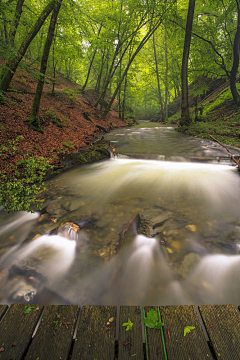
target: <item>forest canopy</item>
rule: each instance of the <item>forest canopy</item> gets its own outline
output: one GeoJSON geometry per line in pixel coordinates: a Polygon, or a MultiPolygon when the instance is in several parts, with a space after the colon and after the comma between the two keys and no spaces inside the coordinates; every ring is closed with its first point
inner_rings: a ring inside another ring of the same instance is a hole
{"type": "MultiPolygon", "coordinates": [[[[240,21],[239,0],[215,0],[198,2],[182,0],[90,0],[51,1],[19,0],[1,0],[0,5],[1,22],[0,26],[1,46],[0,50],[5,62],[1,75],[0,89],[2,98],[7,90],[18,64],[24,58],[29,60],[24,65],[36,64],[39,68],[38,77],[43,81],[47,65],[52,71],[52,76],[58,72],[82,85],[84,92],[94,88],[100,95],[94,106],[104,107],[104,112],[108,112],[117,98],[120,118],[133,114],[138,117],[153,118],[157,113],[160,120],[166,120],[168,116],[168,103],[181,96],[183,84],[182,76],[183,72],[182,64],[187,34],[189,39],[187,62],[187,74],[188,84],[192,84],[189,96],[201,96],[208,90],[211,79],[230,80],[232,95],[236,103],[239,104],[238,84],[236,85],[239,61],[240,21]],[[191,7],[193,17],[188,31],[187,29],[187,18],[191,7]],[[104,106],[106,93],[110,98],[108,105],[104,106]],[[45,66],[43,59],[45,55],[45,66]]],[[[36,113],[29,122],[39,130],[36,113]]]]}

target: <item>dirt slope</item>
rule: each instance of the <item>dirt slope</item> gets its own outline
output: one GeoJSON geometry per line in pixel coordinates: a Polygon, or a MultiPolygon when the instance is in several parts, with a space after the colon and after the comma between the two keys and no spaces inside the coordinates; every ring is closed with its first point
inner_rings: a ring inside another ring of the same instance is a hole
{"type": "Polygon", "coordinates": [[[30,114],[37,82],[37,78],[36,73],[27,71],[25,67],[21,66],[15,75],[11,84],[11,89],[7,92],[5,104],[0,106],[0,140],[1,146],[6,144],[10,140],[15,140],[19,135],[23,135],[24,139],[19,143],[17,152],[14,156],[0,158],[0,169],[3,170],[9,165],[9,161],[16,163],[22,155],[27,153],[32,150],[36,156],[43,156],[47,159],[52,159],[53,155],[56,155],[55,159],[50,162],[57,167],[62,165],[61,159],[64,154],[77,153],[82,150],[87,151],[87,147],[91,145],[99,134],[104,132],[103,128],[108,131],[117,127],[127,126],[127,123],[121,121],[118,117],[116,111],[111,111],[105,119],[102,118],[100,109],[95,109],[90,105],[95,99],[97,94],[89,89],[83,95],[79,85],[59,75],[57,81],[55,88],[55,95],[51,96],[52,85],[51,80],[47,79],[42,97],[39,118],[43,129],[43,133],[37,132],[31,129],[26,122],[30,114]]]}

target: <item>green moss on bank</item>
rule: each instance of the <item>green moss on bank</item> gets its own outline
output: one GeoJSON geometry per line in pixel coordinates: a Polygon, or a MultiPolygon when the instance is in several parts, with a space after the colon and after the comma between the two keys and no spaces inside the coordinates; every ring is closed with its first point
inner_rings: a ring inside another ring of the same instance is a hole
{"type": "MultiPolygon", "coordinates": [[[[211,135],[224,144],[240,147],[240,108],[234,103],[229,87],[226,88],[213,94],[207,99],[202,102],[203,108],[203,114],[198,116],[197,122],[194,119],[188,128],[186,127],[179,127],[175,130],[200,138],[212,140],[211,135]]],[[[179,122],[181,114],[180,112],[169,118],[169,122],[175,121],[179,122]]],[[[193,120],[194,117],[194,109],[192,108],[190,112],[193,120]]],[[[240,84],[238,84],[239,92],[240,90],[240,84]]]]}

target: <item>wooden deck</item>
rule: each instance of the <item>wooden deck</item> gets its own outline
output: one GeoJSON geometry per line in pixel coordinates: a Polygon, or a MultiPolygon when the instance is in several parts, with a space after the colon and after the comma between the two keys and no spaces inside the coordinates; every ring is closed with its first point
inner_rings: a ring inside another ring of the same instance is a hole
{"type": "Polygon", "coordinates": [[[136,306],[121,306],[118,312],[116,306],[84,306],[80,309],[78,305],[50,305],[46,307],[37,304],[27,312],[24,304],[14,304],[9,308],[5,305],[0,305],[0,360],[7,360],[112,360],[133,359],[142,360],[146,359],[153,360],[158,359],[167,360],[207,360],[211,359],[228,360],[240,360],[240,317],[236,308],[232,305],[206,305],[198,307],[199,314],[194,306],[176,306],[144,307],[144,314],[153,308],[164,323],[162,329],[143,328],[143,308],[136,306]],[[122,324],[128,322],[129,318],[133,324],[132,331],[126,331],[122,324]],[[184,329],[188,326],[196,327],[184,336],[184,329]],[[115,340],[117,325],[119,329],[118,341],[115,340]]]}

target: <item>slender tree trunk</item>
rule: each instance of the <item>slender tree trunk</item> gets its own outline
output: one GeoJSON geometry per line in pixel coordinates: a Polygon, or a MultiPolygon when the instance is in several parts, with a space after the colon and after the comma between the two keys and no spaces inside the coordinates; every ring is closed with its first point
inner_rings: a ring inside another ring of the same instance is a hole
{"type": "Polygon", "coordinates": [[[19,64],[26,52],[31,42],[40,30],[46,19],[53,9],[55,4],[55,0],[51,0],[42,12],[39,17],[35,24],[29,32],[23,41],[15,57],[9,61],[3,69],[0,75],[0,90],[4,95],[7,90],[19,64]]]}
{"type": "Polygon", "coordinates": [[[52,90],[51,94],[53,97],[55,92],[56,76],[56,69],[58,61],[58,59],[55,63],[55,48],[57,32],[57,28],[56,31],[56,32],[54,36],[52,49],[53,57],[52,56],[53,64],[53,75],[52,90]]]}
{"type": "Polygon", "coordinates": [[[95,108],[97,108],[98,104],[102,101],[100,100],[104,100],[107,90],[107,88],[111,79],[111,74],[114,66],[115,60],[118,54],[119,48],[119,42],[116,47],[116,48],[112,61],[110,68],[107,75],[103,90],[99,97],[97,101],[94,105],[95,108]]]}
{"type": "MultiPolygon", "coordinates": [[[[119,117],[121,120],[122,114],[122,110],[121,105],[122,107],[121,100],[121,87],[120,85],[119,94],[119,117]]],[[[122,67],[122,60],[120,61],[119,76],[119,81],[121,81],[122,67]]]]}
{"type": "Polygon", "coordinates": [[[15,11],[14,19],[12,23],[11,28],[9,32],[9,37],[10,43],[13,47],[15,38],[16,33],[19,23],[22,12],[22,8],[25,0],[18,0],[17,3],[15,11]]]}
{"type": "Polygon", "coordinates": [[[159,74],[158,65],[156,50],[155,39],[154,32],[153,35],[153,45],[155,61],[156,71],[157,80],[158,88],[159,105],[160,117],[161,121],[164,122],[163,102],[162,99],[160,84],[159,74]]]}
{"type": "Polygon", "coordinates": [[[167,37],[167,32],[165,27],[165,62],[166,66],[165,75],[165,121],[169,120],[168,119],[168,54],[167,37]]]}
{"type": "MultiPolygon", "coordinates": [[[[89,67],[87,75],[86,80],[82,88],[83,93],[87,85],[89,78],[91,70],[94,60],[95,56],[97,52],[97,47],[96,47],[93,54],[89,67]]],[[[99,36],[102,28],[102,24],[101,24],[99,29],[98,32],[98,38],[99,36]]]]}
{"type": "Polygon", "coordinates": [[[151,28],[141,41],[137,48],[131,57],[127,65],[119,83],[112,97],[104,114],[105,117],[109,111],[110,110],[114,100],[115,99],[118,92],[122,83],[122,82],[127,74],[130,67],[135,58],[140,51],[146,43],[156,30],[159,26],[161,23],[162,19],[159,19],[157,23],[151,28]]]}
{"type": "Polygon", "coordinates": [[[44,84],[45,77],[50,50],[54,36],[55,28],[57,22],[58,16],[59,11],[63,0],[56,0],[55,5],[53,10],[46,41],[44,47],[41,63],[40,72],[36,91],[32,108],[31,114],[29,119],[28,122],[33,129],[38,131],[42,131],[38,118],[39,109],[41,97],[44,84]]]}
{"type": "Polygon", "coordinates": [[[235,102],[239,107],[240,105],[240,98],[236,85],[236,80],[238,71],[239,63],[239,59],[240,39],[240,8],[238,0],[236,0],[237,7],[238,13],[238,20],[237,31],[235,35],[233,49],[233,55],[234,57],[233,64],[230,77],[230,87],[233,98],[235,102]]]}
{"type": "Polygon", "coordinates": [[[181,76],[182,80],[182,95],[181,112],[181,116],[180,125],[183,126],[189,126],[191,122],[190,114],[189,113],[188,90],[188,64],[190,47],[191,39],[192,27],[195,5],[195,0],[189,0],[189,2],[187,20],[185,35],[184,50],[183,49],[182,66],[181,76]]]}
{"type": "Polygon", "coordinates": [[[6,20],[6,19],[3,20],[4,30],[5,42],[7,46],[9,43],[9,37],[7,29],[6,20]]]}
{"type": "Polygon", "coordinates": [[[87,76],[84,84],[82,88],[83,93],[87,85],[89,78],[91,70],[94,60],[97,50],[98,49],[95,49],[91,60],[90,63],[88,70],[87,76]]]}
{"type": "Polygon", "coordinates": [[[102,55],[102,59],[101,64],[100,72],[98,76],[96,85],[95,89],[98,93],[100,91],[101,81],[103,69],[105,61],[105,48],[104,51],[102,55]]]}
{"type": "Polygon", "coordinates": [[[126,97],[127,81],[127,75],[125,78],[124,89],[123,96],[122,107],[122,111],[121,116],[122,114],[121,120],[124,121],[125,119],[125,105],[126,97]]]}

